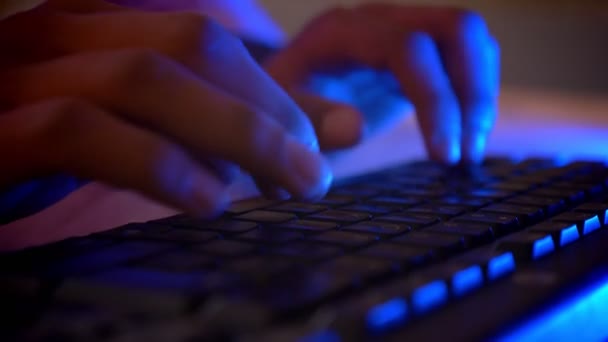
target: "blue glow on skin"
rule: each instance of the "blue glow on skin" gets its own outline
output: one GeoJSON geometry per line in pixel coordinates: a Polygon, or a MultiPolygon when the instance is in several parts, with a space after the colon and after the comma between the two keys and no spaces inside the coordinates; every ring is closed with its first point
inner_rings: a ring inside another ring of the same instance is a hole
{"type": "Polygon", "coordinates": [[[382,331],[406,321],[408,314],[408,306],[406,300],[402,298],[395,298],[375,306],[369,310],[366,320],[367,326],[373,331],[382,331]]]}
{"type": "Polygon", "coordinates": [[[579,239],[579,233],[577,228],[575,224],[571,226],[562,230],[560,236],[560,246],[564,246],[579,239]]]}
{"type": "Polygon", "coordinates": [[[413,310],[418,313],[425,313],[442,304],[447,301],[448,293],[447,284],[443,281],[437,280],[416,289],[412,295],[412,302],[413,310]]]}
{"type": "Polygon", "coordinates": [[[462,296],[481,286],[483,283],[483,274],[482,270],[480,266],[474,265],[458,272],[452,277],[452,285],[453,291],[456,296],[462,296]]]}
{"type": "Polygon", "coordinates": [[[599,219],[597,215],[592,218],[588,219],[584,222],[583,233],[583,235],[586,235],[600,228],[601,225],[599,219]]]}
{"type": "Polygon", "coordinates": [[[506,252],[495,257],[488,262],[488,277],[490,280],[494,280],[515,270],[515,263],[514,258],[512,252],[506,252]]]}
{"type": "Polygon", "coordinates": [[[608,340],[608,276],[582,290],[546,311],[538,315],[497,338],[496,341],[506,342],[513,341],[521,342],[552,341],[583,341],[587,342],[604,341],[608,340]]]}

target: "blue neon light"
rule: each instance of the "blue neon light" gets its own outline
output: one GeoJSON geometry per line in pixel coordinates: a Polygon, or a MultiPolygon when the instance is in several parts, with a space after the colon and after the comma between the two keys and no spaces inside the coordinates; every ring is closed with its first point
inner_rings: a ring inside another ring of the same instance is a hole
{"type": "Polygon", "coordinates": [[[481,267],[477,265],[473,265],[454,274],[452,278],[452,285],[453,291],[456,296],[461,296],[466,294],[479,287],[483,284],[483,273],[481,267]]]}
{"type": "Polygon", "coordinates": [[[515,261],[512,252],[506,252],[495,257],[488,262],[488,277],[490,280],[494,280],[515,270],[515,261]]]}
{"type": "Polygon", "coordinates": [[[579,239],[579,233],[577,228],[575,224],[571,226],[562,230],[560,236],[560,246],[564,246],[570,243],[579,239]]]}
{"type": "Polygon", "coordinates": [[[406,321],[408,314],[408,306],[406,300],[402,298],[395,298],[377,305],[370,309],[367,315],[367,326],[373,331],[382,331],[406,321]]]}
{"type": "Polygon", "coordinates": [[[608,340],[608,276],[599,281],[530,320],[513,329],[496,339],[497,341],[506,342],[515,341],[519,342],[546,341],[582,341],[591,342],[608,340]]]}
{"type": "Polygon", "coordinates": [[[552,237],[548,235],[542,239],[536,241],[533,246],[532,257],[535,260],[544,256],[554,251],[555,247],[554,248],[554,243],[552,237]]]}
{"type": "Polygon", "coordinates": [[[446,283],[440,280],[436,280],[418,288],[412,293],[412,302],[413,310],[418,313],[425,313],[442,304],[447,301],[448,291],[446,283]]]}
{"type": "Polygon", "coordinates": [[[599,219],[597,215],[592,218],[586,220],[584,224],[583,233],[583,235],[586,235],[600,228],[601,225],[599,219]]]}

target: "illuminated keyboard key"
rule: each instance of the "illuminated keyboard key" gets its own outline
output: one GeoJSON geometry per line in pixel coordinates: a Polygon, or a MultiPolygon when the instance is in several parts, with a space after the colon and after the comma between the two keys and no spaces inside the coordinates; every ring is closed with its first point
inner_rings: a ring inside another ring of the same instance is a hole
{"type": "Polygon", "coordinates": [[[453,294],[457,297],[459,297],[469,293],[483,285],[483,272],[482,268],[478,265],[474,265],[465,267],[457,271],[451,276],[450,283],[452,290],[453,294]]]}
{"type": "Polygon", "coordinates": [[[412,291],[411,298],[412,308],[415,313],[422,314],[428,312],[435,308],[440,306],[447,302],[448,296],[448,288],[446,283],[442,280],[435,280],[417,287],[412,291]]]}
{"type": "Polygon", "coordinates": [[[522,232],[511,235],[501,241],[499,247],[501,250],[512,251],[517,259],[525,261],[532,260],[536,260],[554,251],[555,248],[554,241],[551,235],[547,233],[522,232]]]}
{"type": "Polygon", "coordinates": [[[367,327],[371,332],[382,332],[399,325],[408,320],[409,310],[407,302],[403,297],[396,297],[373,306],[368,312],[365,319],[367,327]]]}
{"type": "Polygon", "coordinates": [[[575,224],[577,225],[580,235],[584,236],[600,228],[601,224],[599,218],[597,214],[582,212],[567,212],[554,217],[552,221],[559,222],[565,222],[575,224]]]}
{"type": "Polygon", "coordinates": [[[553,238],[555,246],[559,246],[562,247],[579,239],[580,235],[576,224],[572,223],[564,222],[545,222],[534,226],[530,228],[530,232],[542,233],[546,233],[550,234],[553,238]]]}

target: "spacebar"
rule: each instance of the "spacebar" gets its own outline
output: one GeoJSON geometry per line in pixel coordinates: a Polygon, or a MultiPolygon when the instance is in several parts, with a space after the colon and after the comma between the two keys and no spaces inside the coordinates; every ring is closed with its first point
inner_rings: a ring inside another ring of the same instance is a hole
{"type": "Polygon", "coordinates": [[[511,325],[521,320],[528,313],[545,305],[555,304],[564,294],[588,284],[595,279],[597,269],[608,265],[608,254],[604,251],[608,243],[608,229],[601,229],[588,237],[580,240],[544,258],[521,267],[509,276],[491,285],[472,296],[463,299],[393,334],[386,339],[398,341],[423,339],[428,340],[491,340],[511,325]],[[446,329],[435,329],[438,325],[446,329]]]}

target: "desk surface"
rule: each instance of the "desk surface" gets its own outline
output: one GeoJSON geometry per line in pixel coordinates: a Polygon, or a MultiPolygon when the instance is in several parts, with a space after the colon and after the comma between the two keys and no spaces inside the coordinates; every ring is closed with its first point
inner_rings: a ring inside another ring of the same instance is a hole
{"type": "MultiPolygon", "coordinates": [[[[500,116],[488,144],[488,155],[509,155],[519,159],[528,156],[548,156],[566,159],[595,159],[608,160],[608,96],[589,96],[564,93],[551,93],[527,89],[507,89],[502,92],[500,103],[500,116]]],[[[90,233],[118,226],[129,222],[149,220],[174,214],[175,210],[150,201],[134,193],[114,189],[98,183],[92,183],[74,193],[55,205],[33,216],[0,227],[0,250],[11,250],[58,240],[71,236],[86,235],[90,233]]],[[[332,157],[332,165],[337,179],[413,159],[424,157],[424,150],[414,117],[410,114],[405,120],[391,129],[368,140],[351,150],[332,157]],[[396,151],[387,152],[386,146],[403,146],[396,151]]],[[[238,199],[255,194],[250,182],[243,180],[233,188],[233,198],[238,199]]]]}

